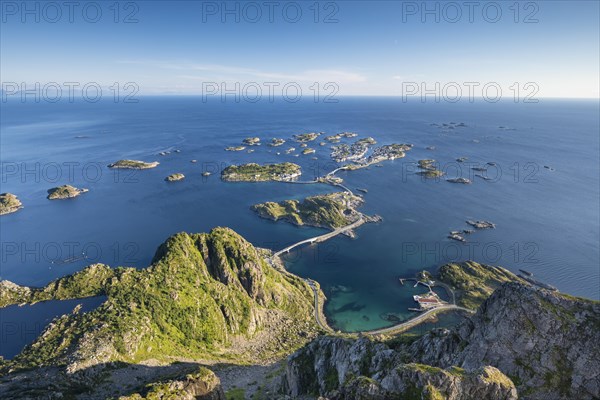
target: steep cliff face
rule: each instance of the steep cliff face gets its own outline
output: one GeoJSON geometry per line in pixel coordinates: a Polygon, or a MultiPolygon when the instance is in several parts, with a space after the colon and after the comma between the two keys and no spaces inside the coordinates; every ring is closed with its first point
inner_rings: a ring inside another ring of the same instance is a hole
{"type": "Polygon", "coordinates": [[[283,391],[292,396],[303,394],[322,395],[332,399],[391,399],[395,398],[466,399],[513,399],[518,398],[535,399],[593,399],[600,397],[600,303],[576,298],[518,283],[510,282],[503,285],[484,302],[475,315],[454,329],[435,330],[409,344],[401,344],[393,347],[364,338],[356,340],[327,337],[321,337],[288,358],[283,391]]]}
{"type": "Polygon", "coordinates": [[[423,364],[403,363],[401,353],[381,343],[376,343],[366,338],[356,340],[322,337],[312,343],[289,358],[286,372],[284,390],[292,397],[303,395],[323,395],[331,399],[371,399],[375,400],[394,399],[447,399],[451,400],[484,399],[517,399],[516,390],[512,382],[497,369],[489,366],[468,371],[457,368],[442,369],[423,364]]]}
{"type": "Polygon", "coordinates": [[[443,368],[454,365],[469,369],[484,365],[493,365],[510,377],[517,386],[521,397],[536,399],[589,399],[600,398],[600,303],[515,283],[508,283],[496,291],[480,308],[476,315],[462,324],[455,330],[443,330],[428,334],[411,346],[410,353],[421,362],[443,368]]]}
{"type": "Polygon", "coordinates": [[[177,234],[168,239],[158,250],[151,266],[145,269],[119,268],[112,270],[105,266],[93,266],[73,276],[63,278],[42,289],[28,289],[5,284],[7,303],[10,299],[69,298],[103,293],[108,299],[96,310],[83,314],[75,312],[55,320],[36,341],[9,363],[11,369],[28,368],[45,365],[65,365],[70,372],[88,368],[98,364],[117,361],[136,363],[148,359],[171,360],[175,358],[212,358],[235,357],[240,360],[256,361],[294,350],[315,335],[317,329],[313,321],[313,292],[301,279],[281,272],[268,264],[258,250],[236,233],[226,228],[217,228],[206,234],[177,234]]]}

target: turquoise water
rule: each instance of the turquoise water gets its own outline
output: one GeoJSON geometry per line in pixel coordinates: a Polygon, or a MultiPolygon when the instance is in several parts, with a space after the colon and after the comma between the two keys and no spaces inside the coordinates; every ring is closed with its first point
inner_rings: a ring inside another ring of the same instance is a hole
{"type": "Polygon", "coordinates": [[[92,262],[143,267],[149,263],[158,245],[178,231],[203,232],[217,226],[230,226],[257,246],[275,249],[324,232],[317,228],[299,227],[259,219],[248,208],[255,203],[303,197],[335,190],[326,185],[222,183],[217,171],[231,163],[292,161],[302,165],[305,179],[310,179],[336,167],[329,159],[329,146],[310,145],[318,151],[313,155],[295,157],[283,153],[290,146],[300,149],[297,143],[287,143],[280,147],[257,146],[254,153],[223,151],[248,136],[291,138],[292,134],[316,131],[332,134],[347,130],[374,137],[382,144],[397,142],[415,144],[408,157],[364,170],[340,173],[349,188],[366,188],[364,212],[383,216],[383,223],[360,226],[355,241],[341,236],[318,246],[306,247],[287,256],[287,267],[293,272],[319,281],[327,294],[326,313],[332,324],[343,330],[375,329],[393,324],[382,317],[390,313],[401,319],[411,316],[412,295],[424,290],[400,285],[397,278],[411,276],[422,268],[433,269],[446,261],[474,260],[533,272],[537,278],[575,295],[599,299],[599,126],[597,101],[543,101],[538,104],[495,103],[407,104],[392,98],[342,98],[338,104],[291,103],[204,103],[198,97],[148,97],[135,104],[98,103],[94,104],[3,104],[1,123],[2,192],[16,193],[26,208],[0,219],[2,250],[1,278],[28,285],[40,285],[78,270],[92,262]],[[433,157],[453,177],[461,167],[462,175],[474,179],[471,185],[450,184],[442,180],[425,181],[414,173],[416,160],[433,157]],[[487,219],[497,224],[497,229],[474,233],[466,246],[446,239],[449,230],[466,228],[465,219],[487,219]],[[104,166],[122,157],[162,162],[157,169],[117,174],[104,166]],[[68,201],[46,201],[46,189],[66,183],[91,189],[88,193],[68,201]],[[492,162],[488,172],[491,182],[472,176],[471,166],[492,162]],[[168,184],[163,178],[176,171],[186,174],[185,181],[168,184]],[[431,125],[462,121],[468,126],[449,130],[431,125]],[[80,255],[84,250],[88,259],[64,264],[51,262],[80,255]],[[454,159],[465,156],[474,164],[456,163],[454,159]],[[159,157],[158,152],[177,149],[182,151],[159,157]],[[216,173],[206,179],[200,175],[205,169],[216,173]]]}

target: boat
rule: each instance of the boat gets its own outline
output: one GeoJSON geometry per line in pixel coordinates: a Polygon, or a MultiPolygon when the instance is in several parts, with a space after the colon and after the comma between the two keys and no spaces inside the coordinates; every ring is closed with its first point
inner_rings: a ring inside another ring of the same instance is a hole
{"type": "Polygon", "coordinates": [[[519,269],[520,272],[530,277],[534,276],[533,275],[533,273],[522,269],[519,269]]]}

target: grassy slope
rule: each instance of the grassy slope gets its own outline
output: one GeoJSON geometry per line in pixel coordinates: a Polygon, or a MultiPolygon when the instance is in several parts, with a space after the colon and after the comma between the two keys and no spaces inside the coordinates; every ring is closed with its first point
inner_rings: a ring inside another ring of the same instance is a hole
{"type": "Polygon", "coordinates": [[[230,346],[234,337],[250,337],[266,327],[266,313],[270,311],[289,319],[312,325],[313,299],[312,291],[301,279],[282,274],[267,264],[252,245],[230,229],[216,228],[208,234],[177,234],[168,239],[158,250],[152,265],[146,269],[120,268],[113,271],[101,265],[92,275],[88,271],[58,280],[37,293],[46,298],[70,298],[105,293],[108,299],[96,310],[83,314],[76,313],[59,318],[32,344],[11,362],[14,368],[23,368],[50,364],[59,365],[79,363],[83,367],[109,361],[137,362],[151,358],[159,359],[217,357],[230,346]]]}
{"type": "Polygon", "coordinates": [[[333,229],[347,225],[350,223],[344,213],[346,207],[331,195],[319,195],[306,198],[302,203],[295,200],[286,200],[279,203],[269,202],[255,205],[251,208],[262,217],[272,219],[276,221],[282,219],[297,225],[307,225],[325,227],[333,229]]]}
{"type": "Polygon", "coordinates": [[[457,304],[471,309],[475,309],[485,300],[491,295],[493,291],[504,283],[509,282],[515,282],[526,283],[514,274],[504,268],[500,267],[486,265],[471,261],[460,263],[451,263],[443,265],[439,270],[436,277],[442,282],[447,284],[456,290],[456,296],[457,304]]]}

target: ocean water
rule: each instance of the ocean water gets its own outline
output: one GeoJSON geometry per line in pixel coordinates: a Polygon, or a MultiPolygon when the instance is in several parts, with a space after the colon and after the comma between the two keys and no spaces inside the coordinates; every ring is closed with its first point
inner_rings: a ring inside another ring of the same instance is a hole
{"type": "Polygon", "coordinates": [[[81,305],[79,312],[83,313],[92,310],[105,301],[106,297],[101,296],[82,299],[64,300],[58,301],[52,300],[24,306],[14,305],[3,308],[0,308],[0,318],[2,329],[0,332],[0,356],[6,359],[10,359],[19,353],[25,345],[33,342],[40,334],[47,325],[56,317],[73,312],[76,306],[81,305]]]}
{"type": "Polygon", "coordinates": [[[338,166],[329,159],[330,145],[319,146],[320,139],[310,144],[317,154],[296,156],[284,154],[289,147],[301,148],[290,140],[281,147],[269,147],[265,143],[274,137],[289,139],[296,133],[351,131],[376,138],[379,144],[410,143],[415,145],[405,158],[357,171],[339,173],[350,189],[366,188],[364,212],[383,216],[383,222],[358,227],[356,240],[340,236],[322,244],[299,249],[286,256],[286,266],[294,273],[320,281],[328,298],[325,311],[331,324],[342,330],[353,331],[380,328],[411,316],[412,294],[422,293],[424,289],[399,284],[398,277],[410,277],[423,268],[434,269],[445,262],[471,260],[534,272],[535,277],[571,294],[600,299],[599,244],[600,206],[598,101],[543,100],[537,104],[494,103],[405,103],[395,98],[341,98],[338,104],[292,103],[267,103],[203,102],[199,97],[142,97],[137,104],[94,103],[7,103],[2,105],[0,155],[2,166],[1,191],[15,193],[24,204],[24,210],[0,218],[2,253],[0,277],[25,285],[42,285],[97,261],[113,266],[147,266],[159,244],[177,231],[204,232],[218,225],[231,227],[255,245],[276,250],[294,242],[323,233],[321,229],[294,226],[260,219],[248,209],[257,202],[276,201],[335,191],[331,186],[276,183],[223,183],[218,176],[223,166],[248,162],[295,162],[303,166],[303,180],[309,180],[338,166]],[[473,179],[472,185],[450,184],[443,179],[427,180],[416,174],[416,161],[426,158],[436,159],[448,177],[461,176],[473,179]],[[466,245],[447,239],[448,231],[467,228],[466,219],[482,219],[494,222],[498,228],[469,234],[466,245]],[[76,199],[52,201],[45,199],[47,189],[66,183],[91,190],[76,199]],[[105,165],[123,158],[161,162],[158,168],[142,171],[113,171],[105,165]],[[247,136],[260,136],[264,143],[252,153],[223,151],[226,146],[238,145],[247,136]],[[489,181],[474,176],[473,168],[487,163],[489,181]],[[179,171],[187,175],[183,182],[166,183],[165,176],[179,171]],[[467,125],[452,129],[441,125],[452,122],[467,125]],[[159,153],[166,150],[181,150],[162,157],[159,153]],[[459,157],[469,158],[464,164],[454,161],[459,157]],[[214,172],[210,177],[201,177],[203,171],[214,172]]]}

